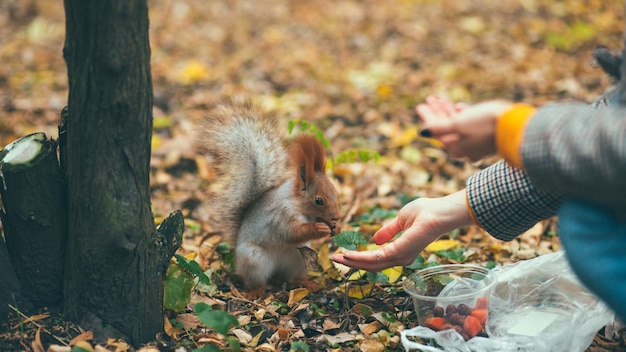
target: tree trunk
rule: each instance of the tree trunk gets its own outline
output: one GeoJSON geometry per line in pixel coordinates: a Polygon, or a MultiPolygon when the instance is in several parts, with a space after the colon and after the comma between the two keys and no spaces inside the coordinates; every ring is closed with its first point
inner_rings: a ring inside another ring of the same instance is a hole
{"type": "Polygon", "coordinates": [[[155,335],[163,330],[163,292],[164,254],[151,212],[149,195],[149,169],[153,98],[150,65],[147,0],[107,0],[99,1],[65,0],[66,22],[66,37],[64,56],[68,68],[69,88],[68,114],[65,123],[67,148],[60,153],[66,157],[68,189],[68,241],[65,272],[65,309],[68,316],[84,328],[92,329],[98,338],[121,336],[135,346],[155,339],[155,335]]]}

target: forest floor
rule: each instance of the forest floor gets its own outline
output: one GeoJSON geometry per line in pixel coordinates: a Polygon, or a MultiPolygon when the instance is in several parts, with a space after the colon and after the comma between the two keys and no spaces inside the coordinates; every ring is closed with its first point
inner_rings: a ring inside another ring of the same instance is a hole
{"type": "MultiPolygon", "coordinates": [[[[402,350],[398,332],[416,325],[412,303],[401,287],[402,278],[413,270],[400,267],[400,274],[386,282],[350,281],[362,289],[358,295],[344,294],[348,273],[332,278],[319,278],[323,288],[315,293],[275,287],[266,297],[251,303],[236,289],[219,249],[220,240],[206,213],[207,187],[213,176],[192,143],[205,108],[219,96],[247,95],[288,120],[306,120],[322,129],[330,142],[329,153],[335,157],[350,150],[378,152],[379,161],[337,163],[332,170],[339,190],[342,228],[361,232],[367,239],[410,198],[444,196],[463,188],[468,177],[495,160],[472,163],[452,159],[434,142],[418,137],[419,121],[412,108],[430,94],[446,95],[455,101],[475,102],[495,98],[519,100],[538,105],[552,101],[591,101],[612,84],[609,78],[593,63],[592,50],[597,44],[621,50],[624,18],[622,1],[478,0],[308,1],[286,0],[246,1],[150,0],[150,33],[155,104],[151,184],[153,209],[157,223],[174,210],[182,210],[186,221],[185,239],[179,253],[195,260],[211,274],[213,288],[194,294],[193,302],[205,302],[236,315],[241,327],[230,331],[246,351],[329,350],[382,351],[402,350]]],[[[25,0],[0,2],[0,146],[39,130],[56,139],[60,113],[67,100],[67,74],[62,55],[65,28],[63,1],[25,0]]],[[[473,225],[443,236],[444,240],[420,254],[424,259],[440,263],[469,263],[500,266],[558,251],[560,245],[554,219],[542,222],[512,242],[501,242],[473,225]]],[[[10,324],[0,336],[0,350],[45,350],[51,345],[63,345],[81,334],[81,330],[53,313],[30,317],[38,323],[10,324]]],[[[192,349],[210,343],[225,347],[226,339],[201,325],[192,310],[169,312],[167,334],[159,339],[160,349],[192,349]]],[[[609,337],[602,328],[587,351],[626,351],[625,334],[609,337]]],[[[325,266],[337,246],[328,240],[310,244],[325,266]]],[[[105,348],[120,351],[132,349],[120,341],[109,341],[105,348]]]]}

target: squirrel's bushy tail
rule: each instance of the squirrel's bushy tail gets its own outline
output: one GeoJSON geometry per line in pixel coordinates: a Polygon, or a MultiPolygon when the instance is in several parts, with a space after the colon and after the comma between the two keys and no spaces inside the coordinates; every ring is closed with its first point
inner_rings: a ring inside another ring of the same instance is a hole
{"type": "Polygon", "coordinates": [[[214,223],[217,230],[222,231],[227,239],[232,240],[236,238],[237,225],[244,210],[261,194],[285,182],[291,175],[283,137],[285,128],[274,115],[265,112],[262,108],[243,98],[225,98],[210,107],[204,119],[197,143],[202,152],[213,157],[213,162],[218,173],[218,177],[212,188],[211,202],[216,213],[214,223]]]}

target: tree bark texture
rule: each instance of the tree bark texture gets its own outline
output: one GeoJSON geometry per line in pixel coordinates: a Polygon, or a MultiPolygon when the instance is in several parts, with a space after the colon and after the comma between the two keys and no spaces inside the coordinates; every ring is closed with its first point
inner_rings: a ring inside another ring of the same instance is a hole
{"type": "Polygon", "coordinates": [[[153,102],[148,31],[148,9],[146,0],[107,0],[99,1],[65,0],[66,22],[66,37],[64,56],[68,68],[69,88],[68,114],[65,123],[67,150],[62,152],[67,157],[68,203],[69,211],[65,290],[65,310],[70,318],[85,328],[93,329],[97,338],[110,337],[117,333],[135,346],[154,340],[156,334],[163,330],[163,253],[150,208],[149,168],[153,102]]]}
{"type": "MultiPolygon", "coordinates": [[[[2,199],[3,209],[1,213],[6,242],[6,248],[15,272],[21,283],[22,294],[18,302],[24,303],[18,308],[40,307],[60,304],[63,296],[63,274],[67,219],[67,213],[65,193],[65,182],[59,167],[55,143],[45,137],[44,133],[37,133],[19,139],[4,149],[8,153],[0,157],[0,195],[2,199]],[[17,161],[13,154],[25,154],[25,159],[17,161]],[[18,149],[25,152],[17,152],[18,149]]],[[[2,275],[0,282],[6,285],[15,287],[10,281],[11,275],[6,276],[2,275]]]]}
{"type": "Polygon", "coordinates": [[[21,294],[21,286],[14,270],[7,251],[5,242],[0,236],[0,323],[8,319],[8,314],[11,310],[9,305],[16,305],[15,301],[21,294]]]}

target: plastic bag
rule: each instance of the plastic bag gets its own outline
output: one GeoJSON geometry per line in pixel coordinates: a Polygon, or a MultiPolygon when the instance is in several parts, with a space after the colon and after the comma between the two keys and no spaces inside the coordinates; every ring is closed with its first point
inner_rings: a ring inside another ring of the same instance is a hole
{"type": "Polygon", "coordinates": [[[476,337],[466,341],[453,330],[436,332],[428,328],[420,326],[401,332],[401,341],[406,351],[417,350],[430,352],[451,351],[467,352],[480,351],[548,351],[560,352],[584,351],[591,343],[598,330],[614,321],[614,313],[591,293],[582,286],[569,266],[563,250],[528,260],[493,269],[497,282],[490,296],[489,319],[485,330],[490,338],[476,337]],[[435,346],[417,342],[412,338],[431,339],[436,342],[435,346]]]}

